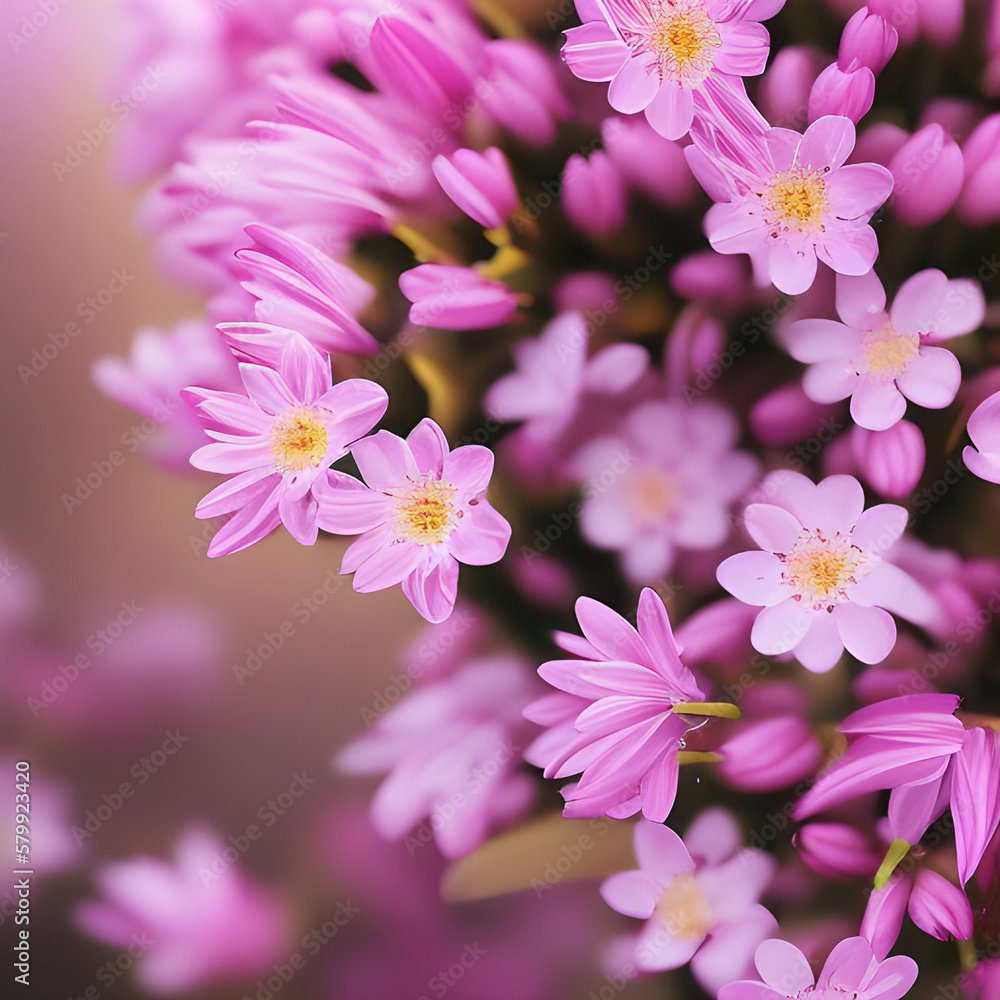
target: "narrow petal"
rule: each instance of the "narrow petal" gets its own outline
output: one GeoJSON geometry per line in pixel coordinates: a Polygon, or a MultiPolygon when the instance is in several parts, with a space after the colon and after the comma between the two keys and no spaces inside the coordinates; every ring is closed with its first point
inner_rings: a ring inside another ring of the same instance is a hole
{"type": "Polygon", "coordinates": [[[434,623],[442,622],[451,614],[456,600],[459,566],[454,558],[447,556],[434,564],[430,564],[425,560],[409,573],[403,581],[403,591],[416,609],[427,621],[434,623]]]}
{"type": "Polygon", "coordinates": [[[973,874],[981,859],[982,855],[1000,820],[1000,733],[977,727],[965,732],[963,749],[955,756],[952,784],[952,812],[954,817],[959,873],[963,887],[973,874]]]}

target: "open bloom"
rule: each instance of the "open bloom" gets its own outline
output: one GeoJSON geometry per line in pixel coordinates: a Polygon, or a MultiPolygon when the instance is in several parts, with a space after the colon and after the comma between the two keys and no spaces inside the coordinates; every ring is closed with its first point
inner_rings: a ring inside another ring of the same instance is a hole
{"type": "Polygon", "coordinates": [[[677,968],[690,961],[695,978],[711,993],[751,969],[751,958],[758,945],[778,928],[774,917],[757,901],[777,870],[774,858],[761,850],[740,849],[740,833],[733,816],[722,808],[712,808],[695,817],[683,840],[668,827],[641,819],[635,828],[634,847],[640,869],[614,874],[601,885],[601,895],[612,908],[626,915],[648,920],[635,945],[635,965],[644,971],[654,972],[677,968]]]}
{"type": "Polygon", "coordinates": [[[425,417],[405,440],[385,430],[356,444],[352,451],[365,482],[331,469],[319,489],[318,524],[326,530],[340,534],[361,534],[344,555],[341,573],[354,573],[354,590],[365,593],[401,584],[408,599],[427,620],[439,623],[451,614],[457,593],[458,563],[484,565],[497,562],[503,555],[511,534],[510,524],[489,505],[485,493],[493,471],[493,454],[485,447],[469,445],[450,451],[443,433],[435,422],[425,417]]]}
{"type": "Polygon", "coordinates": [[[856,277],[837,277],[837,307],[842,323],[824,319],[804,319],[791,324],[788,333],[789,351],[795,359],[810,365],[802,382],[807,396],[819,403],[831,403],[851,395],[851,416],[859,426],[878,432],[893,426],[904,416],[907,399],[929,408],[942,408],[953,402],[961,381],[961,369],[953,353],[934,344],[976,330],[985,315],[985,299],[978,283],[962,279],[949,281],[938,269],[927,269],[912,276],[901,286],[888,312],[884,288],[874,272],[856,277]]]}
{"type": "Polygon", "coordinates": [[[963,886],[975,871],[1000,820],[1000,733],[977,727],[966,729],[953,713],[959,701],[956,695],[924,694],[891,699],[864,707],[846,718],[839,728],[850,737],[850,747],[837,764],[824,772],[796,806],[795,819],[808,817],[856,796],[879,789],[892,789],[889,800],[889,825],[894,841],[896,863],[910,846],[918,842],[925,830],[950,806],[954,823],[959,875],[963,886]]]}
{"type": "Polygon", "coordinates": [[[840,274],[860,275],[869,272],[878,255],[877,238],[867,222],[892,191],[892,176],[886,168],[873,163],[845,164],[855,144],[855,126],[846,116],[824,116],[812,123],[804,134],[776,127],[759,136],[734,129],[730,138],[734,152],[727,154],[695,135],[696,145],[687,149],[688,160],[702,185],[718,201],[705,216],[705,231],[713,247],[721,253],[749,253],[759,281],[770,281],[787,294],[799,294],[812,286],[819,259],[840,274]]]}
{"type": "Polygon", "coordinates": [[[876,958],[870,944],[862,937],[844,939],[831,952],[817,981],[804,954],[792,944],[779,939],[765,940],[756,951],[755,962],[762,981],[739,981],[723,986],[718,1000],[876,1000],[901,1000],[916,980],[918,967],[914,960],[906,956],[897,956],[881,961],[876,958]]]}
{"type": "Polygon", "coordinates": [[[785,0],[753,0],[749,4],[732,0],[610,0],[606,3],[586,2],[577,3],[584,25],[567,30],[563,56],[573,73],[586,81],[611,81],[607,99],[614,109],[627,114],[643,111],[655,130],[668,139],[681,139],[691,127],[699,91],[712,85],[713,78],[754,76],[763,72],[769,49],[769,34],[760,21],[772,17],[781,9],[785,0]]]}
{"type": "Polygon", "coordinates": [[[545,776],[558,778],[583,773],[579,781],[561,790],[566,800],[564,815],[572,817],[608,815],[620,819],[640,811],[648,819],[661,823],[670,812],[677,789],[680,743],[693,722],[675,711],[676,706],[702,701],[704,697],[687,667],[681,661],[664,605],[656,592],[646,587],[641,594],[638,609],[638,630],[607,606],[584,596],[576,602],[576,612],[584,637],[558,632],[553,637],[560,647],[577,658],[548,661],[538,669],[543,679],[566,694],[549,696],[525,710],[530,720],[557,724],[525,751],[527,760],[545,768],[545,776]]]}
{"type": "Polygon", "coordinates": [[[314,544],[318,534],[313,486],[331,463],[344,456],[352,443],[370,431],[384,413],[389,399],[384,389],[368,379],[352,379],[333,385],[329,361],[302,336],[290,330],[277,330],[262,324],[260,329],[285,340],[277,368],[256,364],[239,364],[246,395],[195,388],[186,390],[213,441],[191,455],[191,464],[202,470],[235,475],[202,499],[195,512],[200,519],[233,514],[214,537],[207,554],[213,557],[238,551],[264,538],[281,523],[301,544],[314,544]]]}
{"type": "Polygon", "coordinates": [[[74,913],[75,921],[90,936],[120,949],[137,948],[136,975],[144,989],[161,994],[182,994],[227,980],[248,978],[266,970],[285,953],[288,921],[279,902],[253,884],[234,866],[226,866],[219,874],[219,865],[230,846],[213,832],[191,828],[178,841],[174,864],[146,856],[100,867],[96,879],[104,899],[80,904],[74,913]]]}
{"type": "Polygon", "coordinates": [[[896,641],[896,627],[889,610],[917,623],[930,620],[936,611],[933,599],[907,574],[881,557],[903,533],[908,515],[903,507],[887,504],[864,510],[864,493],[856,478],[842,475],[830,476],[817,485],[799,473],[775,472],[764,478],[760,490],[774,502],[750,504],[745,511],[745,527],[763,551],[739,553],[723,561],[717,572],[719,583],[744,603],[764,606],[754,622],[750,640],[757,651],[771,656],[791,652],[808,669],[819,672],[833,668],[845,648],[865,664],[884,660],[896,641]]]}

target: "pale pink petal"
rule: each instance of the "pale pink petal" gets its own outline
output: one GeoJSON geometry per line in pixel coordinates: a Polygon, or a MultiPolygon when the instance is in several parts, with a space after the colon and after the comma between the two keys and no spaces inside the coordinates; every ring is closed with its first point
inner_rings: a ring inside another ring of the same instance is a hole
{"type": "Polygon", "coordinates": [[[758,948],[755,955],[755,963],[763,981],[786,996],[794,992],[800,992],[813,986],[815,981],[810,965],[804,954],[792,944],[780,939],[772,939],[763,942],[758,948]]]}
{"type": "Polygon", "coordinates": [[[629,57],[611,82],[608,92],[608,103],[617,111],[628,114],[636,113],[646,108],[654,98],[661,86],[660,78],[647,56],[638,58],[629,57]]]}
{"type": "Polygon", "coordinates": [[[641,869],[653,876],[665,887],[679,875],[693,871],[694,863],[683,841],[677,833],[668,827],[645,820],[640,820],[636,826],[634,837],[634,850],[641,869]]]}
{"type": "Polygon", "coordinates": [[[691,968],[695,977],[705,990],[713,995],[740,976],[753,974],[753,958],[755,951],[764,940],[769,938],[779,930],[777,921],[763,906],[757,905],[741,920],[724,924],[713,929],[712,934],[691,960],[691,968]]]}
{"type": "Polygon", "coordinates": [[[479,445],[464,445],[446,454],[444,458],[442,478],[456,486],[465,495],[477,495],[486,489],[492,475],[494,464],[494,456],[492,450],[479,445]]]}
{"type": "Polygon", "coordinates": [[[735,855],[741,846],[742,836],[740,826],[731,812],[723,807],[717,806],[702,810],[689,825],[684,836],[684,840],[693,858],[701,864],[718,865],[735,855]]]}
{"type": "Polygon", "coordinates": [[[948,282],[948,289],[943,305],[934,316],[935,325],[931,333],[931,341],[934,342],[969,333],[977,329],[984,321],[986,305],[981,285],[972,279],[954,279],[948,282]]]}
{"type": "Polygon", "coordinates": [[[832,615],[841,639],[847,651],[863,662],[869,664],[879,663],[890,653],[896,641],[896,628],[893,618],[889,613],[878,607],[865,607],[848,602],[837,605],[832,615]]]}
{"type": "Polygon", "coordinates": [[[826,612],[814,616],[808,633],[794,650],[795,657],[808,671],[815,673],[823,673],[832,669],[840,659],[843,652],[843,644],[831,615],[826,612]]]}
{"type": "Polygon", "coordinates": [[[802,389],[810,399],[818,403],[833,403],[852,395],[861,380],[861,376],[842,360],[821,361],[810,366],[803,375],[802,389]]]}
{"type": "Polygon", "coordinates": [[[803,608],[801,604],[789,598],[773,606],[764,608],[756,618],[751,633],[751,643],[757,651],[767,655],[776,655],[792,651],[805,637],[813,623],[814,615],[810,610],[803,608]]]}
{"type": "Polygon", "coordinates": [[[283,413],[303,401],[295,398],[278,372],[259,365],[240,364],[240,373],[249,395],[265,412],[274,415],[283,413]]]}
{"type": "Polygon", "coordinates": [[[872,321],[884,312],[886,305],[886,296],[884,287],[873,269],[865,275],[838,275],[836,282],[836,304],[837,312],[843,322],[856,330],[870,330],[872,321]]]}
{"type": "Polygon", "coordinates": [[[731,203],[724,202],[713,205],[705,215],[704,230],[713,248],[719,252],[729,254],[750,252],[760,245],[766,237],[766,228],[761,215],[751,215],[745,200],[731,203]]]}
{"type": "Polygon", "coordinates": [[[954,400],[961,383],[961,367],[955,355],[943,347],[922,346],[918,355],[910,361],[905,371],[897,377],[896,382],[901,392],[909,399],[921,406],[934,409],[946,407],[954,400]]]}
{"type": "Polygon", "coordinates": [[[861,377],[853,393],[850,408],[851,416],[858,425],[872,431],[882,431],[891,428],[902,419],[906,410],[906,400],[894,382],[871,377],[861,377]]]}
{"type": "Polygon", "coordinates": [[[861,345],[863,337],[859,330],[828,319],[808,319],[795,322],[789,327],[787,335],[787,346],[792,357],[801,362],[808,364],[849,358],[861,345]]]}
{"type": "Polygon", "coordinates": [[[468,565],[489,565],[499,561],[505,552],[511,536],[511,526],[488,502],[482,500],[476,506],[467,508],[464,520],[448,539],[449,550],[454,558],[468,565]]]}
{"type": "MultiPolygon", "coordinates": [[[[459,568],[455,559],[447,555],[435,563],[425,560],[418,564],[402,581],[404,593],[419,613],[429,622],[436,623],[443,621],[452,613],[456,599],[459,568]]],[[[354,582],[357,590],[357,574],[354,582]]]]}
{"type": "MultiPolygon", "coordinates": [[[[796,154],[796,164],[822,171],[827,167],[834,173],[843,166],[854,147],[856,136],[855,124],[848,118],[837,115],[827,115],[818,119],[809,126],[799,144],[796,154]]],[[[831,172],[831,177],[837,175],[831,172]]]]}
{"type": "Polygon", "coordinates": [[[759,898],[765,891],[777,872],[777,862],[773,856],[763,851],[745,848],[721,865],[702,868],[695,876],[715,922],[725,922],[744,919],[753,909],[759,898]]]}
{"type": "Polygon", "coordinates": [[[408,481],[414,482],[420,479],[420,473],[409,447],[403,439],[387,431],[383,430],[354,444],[351,450],[367,485],[376,490],[389,490],[406,488],[408,481]]]}
{"type": "Polygon", "coordinates": [[[1000,391],[993,394],[976,407],[969,419],[967,427],[970,436],[976,447],[986,452],[1000,452],[1000,391]]]}
{"type": "MultiPolygon", "coordinates": [[[[386,545],[382,545],[369,555],[356,569],[353,584],[355,591],[362,593],[368,593],[387,588],[398,584],[419,566],[425,555],[425,547],[414,543],[403,542],[386,545]]],[[[347,557],[351,553],[349,549],[341,572],[350,572],[345,568],[347,557]]],[[[356,546],[367,536],[363,536],[352,547],[356,546]]]]}
{"type": "Polygon", "coordinates": [[[318,506],[316,500],[309,492],[300,497],[292,497],[287,494],[279,499],[279,514],[285,528],[301,545],[314,545],[318,536],[318,529],[317,516],[318,506]]]}
{"type": "Polygon", "coordinates": [[[615,910],[625,915],[643,919],[650,917],[665,887],[645,871],[625,871],[613,875],[601,884],[600,893],[605,902],[615,910]]]}
{"type": "Polygon", "coordinates": [[[917,872],[908,906],[909,916],[918,927],[939,940],[950,940],[963,941],[973,937],[973,915],[968,899],[963,891],[955,886],[941,875],[929,869],[922,869],[917,872]]]}
{"type": "Polygon", "coordinates": [[[936,316],[943,308],[948,289],[948,279],[940,269],[930,268],[919,272],[911,277],[899,288],[890,311],[893,328],[900,334],[929,333],[936,328],[936,316]]]}
{"type": "Polygon", "coordinates": [[[766,64],[769,50],[769,33],[758,21],[746,20],[736,20],[717,24],[717,30],[723,42],[715,57],[713,68],[719,72],[741,77],[758,75],[762,73],[766,64]]]}
{"type": "Polygon", "coordinates": [[[795,516],[783,508],[768,504],[751,504],[744,510],[744,523],[748,532],[755,542],[766,552],[780,554],[787,554],[795,544],[803,530],[803,526],[795,516]]]}
{"type": "Polygon", "coordinates": [[[875,972],[865,986],[865,1000],[896,1000],[905,996],[916,981],[919,969],[917,964],[910,956],[892,956],[884,961],[875,972]]]}
{"type": "Polygon", "coordinates": [[[822,992],[828,989],[839,992],[859,991],[859,987],[866,977],[872,962],[873,954],[871,946],[863,937],[847,938],[838,943],[831,952],[817,981],[817,990],[822,992]]]}
{"type": "Polygon", "coordinates": [[[658,91],[645,108],[645,117],[655,131],[666,138],[674,140],[682,138],[690,130],[694,114],[694,101],[691,87],[681,87],[670,81],[664,81],[659,87],[658,91]]]}
{"type": "MultiPolygon", "coordinates": [[[[827,191],[829,199],[829,211],[837,218],[843,220],[867,220],[891,194],[893,183],[891,173],[884,167],[871,163],[859,163],[845,166],[831,174],[827,182],[827,191]]],[[[880,310],[884,309],[884,297],[880,310]]]]}
{"type": "Polygon", "coordinates": [[[439,425],[429,418],[423,418],[407,437],[406,442],[421,473],[430,473],[441,477],[449,450],[447,440],[439,425]]]}
{"type": "Polygon", "coordinates": [[[905,508],[894,504],[880,504],[863,511],[855,523],[851,541],[866,553],[875,553],[882,552],[891,547],[904,531],[908,520],[908,513],[905,508]]]}
{"type": "Polygon", "coordinates": [[[626,660],[640,664],[646,664],[651,660],[648,648],[631,625],[621,616],[605,605],[588,597],[582,597],[577,600],[575,607],[578,620],[584,635],[602,655],[613,660],[626,660]]]}
{"type": "Polygon", "coordinates": [[[859,519],[864,507],[864,491],[860,484],[854,477],[846,475],[833,475],[827,477],[817,484],[813,496],[808,526],[822,530],[824,534],[832,535],[837,532],[846,533],[852,529],[859,519]]]}
{"type": "Polygon", "coordinates": [[[817,251],[807,244],[795,245],[778,241],[771,249],[769,260],[769,274],[772,281],[777,288],[786,294],[793,295],[801,294],[810,288],[816,275],[817,265],[817,251]]]}
{"type": "Polygon", "coordinates": [[[817,242],[816,252],[819,259],[839,273],[849,275],[861,275],[870,271],[878,255],[878,243],[874,232],[870,226],[864,225],[852,227],[830,225],[826,234],[822,235],[817,242]]]}
{"type": "Polygon", "coordinates": [[[328,470],[325,477],[318,479],[313,491],[319,504],[317,519],[320,528],[331,533],[345,535],[362,534],[391,519],[395,508],[394,499],[371,489],[347,474],[328,470]]]}
{"type": "Polygon", "coordinates": [[[566,30],[566,42],[562,50],[562,55],[570,69],[580,79],[597,82],[609,81],[618,73],[629,56],[629,49],[613,29],[604,20],[595,20],[566,30]]]}
{"type": "Polygon", "coordinates": [[[704,937],[681,938],[672,936],[659,918],[654,917],[646,924],[637,941],[635,959],[637,966],[644,971],[655,972],[678,968],[687,963],[701,945],[704,937]]]}
{"type": "Polygon", "coordinates": [[[719,583],[736,598],[747,604],[770,607],[791,598],[791,589],[782,581],[782,563],[772,554],[767,552],[747,551],[727,558],[719,566],[716,574],[719,583]]]}

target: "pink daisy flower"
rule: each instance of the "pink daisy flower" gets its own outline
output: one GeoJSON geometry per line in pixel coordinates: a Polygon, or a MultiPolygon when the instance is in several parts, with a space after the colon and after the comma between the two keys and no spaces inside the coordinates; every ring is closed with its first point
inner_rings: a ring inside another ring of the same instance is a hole
{"type": "Polygon", "coordinates": [[[864,663],[879,663],[893,649],[897,630],[890,611],[919,624],[933,619],[937,609],[932,597],[907,574],[881,556],[901,535],[909,518],[904,507],[884,503],[864,511],[864,491],[856,479],[846,475],[830,476],[817,485],[801,474],[784,471],[769,474],[761,483],[761,494],[774,498],[773,502],[750,504],[744,513],[746,529],[764,551],[739,553],[721,562],[716,577],[729,593],[748,604],[763,605],[750,634],[755,650],[770,656],[792,652],[807,669],[820,672],[833,668],[845,648],[864,663]]]}
{"type": "Polygon", "coordinates": [[[846,1000],[901,1000],[916,980],[919,968],[914,960],[905,956],[897,956],[881,961],[877,960],[869,943],[862,937],[844,939],[831,952],[817,981],[812,972],[807,958],[796,946],[779,939],[768,939],[757,948],[755,962],[762,981],[739,981],[722,986],[718,1000],[846,1000]]]}
{"type": "Polygon", "coordinates": [[[361,534],[344,555],[341,573],[354,573],[354,590],[365,593],[401,584],[408,599],[427,621],[441,622],[451,614],[457,593],[458,563],[485,565],[497,562],[503,556],[511,534],[510,525],[490,505],[484,496],[493,471],[493,454],[485,447],[470,445],[450,451],[443,432],[434,421],[425,417],[405,440],[385,430],[356,444],[351,450],[367,485],[344,473],[329,471],[319,491],[318,525],[336,534],[361,534]]]}
{"type": "Polygon", "coordinates": [[[976,330],[985,316],[985,300],[980,286],[972,280],[948,280],[940,270],[927,268],[904,282],[888,312],[884,287],[873,271],[864,276],[839,276],[837,280],[837,310],[842,322],[823,319],[807,319],[794,322],[788,330],[788,349],[794,358],[810,365],[802,380],[805,393],[817,403],[830,403],[851,396],[851,416],[858,425],[876,432],[892,427],[904,416],[907,399],[929,408],[945,408],[955,399],[961,380],[961,369],[953,353],[934,344],[976,330]]]}
{"type": "Polygon", "coordinates": [[[260,329],[285,340],[277,368],[256,364],[239,364],[246,395],[195,388],[186,390],[213,441],[191,455],[191,464],[202,470],[235,475],[207,495],[196,508],[197,518],[233,515],[216,534],[207,552],[212,557],[232,553],[256,543],[282,523],[300,544],[312,545],[318,536],[317,505],[312,489],[328,465],[344,456],[352,443],[369,432],[384,414],[389,400],[384,389],[368,379],[351,379],[333,386],[329,360],[298,333],[260,325],[260,329]]]}
{"type": "Polygon", "coordinates": [[[749,253],[759,282],[769,281],[786,294],[800,294],[812,286],[819,259],[840,274],[861,275],[870,271],[878,255],[877,238],[867,222],[892,191],[892,175],[885,167],[870,163],[844,165],[855,145],[855,126],[847,117],[825,116],[812,123],[804,134],[775,127],[760,135],[738,124],[710,141],[695,134],[696,145],[686,151],[690,165],[703,186],[718,203],[705,214],[705,231],[713,248],[722,253],[749,253]]]}
{"type": "Polygon", "coordinates": [[[634,848],[640,869],[614,874],[601,885],[601,895],[612,908],[628,916],[648,919],[635,944],[635,966],[648,973],[678,968],[690,961],[693,974],[708,992],[713,994],[733,979],[750,971],[754,950],[779,927],[772,914],[757,902],[778,868],[773,857],[760,850],[740,849],[740,831],[732,815],[722,808],[710,808],[694,819],[683,841],[671,828],[641,819],[635,828],[634,848]]]}
{"type": "Polygon", "coordinates": [[[763,72],[769,49],[769,34],[759,21],[772,17],[783,7],[783,0],[621,0],[578,0],[577,7],[585,24],[568,30],[563,56],[574,75],[589,81],[609,81],[608,102],[618,111],[629,114],[643,111],[653,128],[668,139],[679,139],[689,131],[695,114],[697,95],[718,77],[752,77],[763,72]]]}
{"type": "Polygon", "coordinates": [[[566,804],[563,814],[570,817],[610,816],[621,819],[641,810],[644,817],[661,823],[670,812],[677,789],[680,742],[693,723],[674,709],[681,704],[703,701],[704,697],[689,669],[681,661],[664,605],[654,590],[647,588],[642,591],[638,608],[638,630],[610,608],[585,596],[576,602],[576,612],[584,637],[558,632],[553,636],[558,646],[577,658],[544,662],[538,670],[542,678],[565,694],[547,696],[526,709],[527,718],[553,727],[525,751],[526,760],[544,767],[545,776],[559,778],[582,773],[579,781],[562,789],[566,804]]]}

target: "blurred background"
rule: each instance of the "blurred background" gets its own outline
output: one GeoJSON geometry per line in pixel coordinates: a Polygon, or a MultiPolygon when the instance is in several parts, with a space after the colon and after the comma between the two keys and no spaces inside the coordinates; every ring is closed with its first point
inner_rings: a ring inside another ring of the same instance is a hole
{"type": "MultiPolygon", "coordinates": [[[[93,877],[105,864],[147,856],[169,861],[188,830],[212,831],[220,850],[235,843],[242,876],[268,898],[286,926],[284,944],[256,975],[185,995],[226,998],[311,997],[512,996],[518,981],[535,981],[517,996],[585,996],[608,985],[585,961],[595,907],[566,887],[557,900],[524,894],[501,903],[444,908],[436,890],[443,865],[433,844],[382,846],[368,828],[365,813],[373,783],[334,775],[330,755],[364,728],[365,710],[378,706],[422,622],[398,589],[362,597],[337,576],[343,545],[329,540],[304,548],[283,533],[225,560],[205,557],[213,526],[195,519],[194,508],[216,477],[176,477],[155,467],[138,447],[156,428],[102,396],[91,382],[91,366],[104,354],[126,355],[135,329],[151,322],[165,328],[203,307],[160,279],[132,216],[143,191],[112,185],[113,129],[101,131],[117,97],[106,85],[118,53],[113,0],[7,0],[2,6],[3,173],[0,236],[6,363],[0,367],[3,502],[0,508],[0,653],[3,657],[2,781],[12,786],[16,759],[30,763],[32,801],[31,988],[19,994],[57,999],[144,996],[133,965],[142,944],[113,948],[84,937],[73,921],[74,906],[98,896],[93,877]],[[539,926],[553,928],[546,970],[537,967],[539,926]],[[529,935],[535,943],[530,961],[522,954],[529,935]],[[539,918],[525,924],[525,905],[539,918]]],[[[13,931],[10,887],[5,877],[2,912],[5,957],[13,931]]],[[[13,792],[4,794],[0,824],[5,846],[13,830],[13,792]]],[[[149,895],[160,891],[155,868],[149,871],[149,895]]]]}

